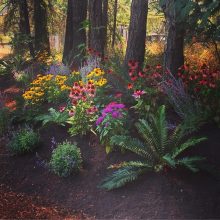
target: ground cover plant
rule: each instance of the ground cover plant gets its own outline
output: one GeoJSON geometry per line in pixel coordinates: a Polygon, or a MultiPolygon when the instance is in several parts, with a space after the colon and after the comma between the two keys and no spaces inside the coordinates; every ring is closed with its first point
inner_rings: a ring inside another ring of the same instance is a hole
{"type": "Polygon", "coordinates": [[[30,152],[32,152],[37,146],[39,142],[39,137],[38,135],[32,128],[28,127],[23,127],[25,128],[21,128],[17,131],[11,133],[12,136],[11,139],[8,144],[10,151],[15,154],[24,154],[30,152]]]}

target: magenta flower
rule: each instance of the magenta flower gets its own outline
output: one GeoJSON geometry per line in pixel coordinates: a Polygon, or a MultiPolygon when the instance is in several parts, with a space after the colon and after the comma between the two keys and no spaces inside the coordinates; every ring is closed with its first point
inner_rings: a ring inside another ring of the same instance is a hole
{"type": "Polygon", "coordinates": [[[99,117],[96,121],[96,125],[98,125],[102,123],[104,119],[104,117],[100,116],[102,117],[99,117]]]}

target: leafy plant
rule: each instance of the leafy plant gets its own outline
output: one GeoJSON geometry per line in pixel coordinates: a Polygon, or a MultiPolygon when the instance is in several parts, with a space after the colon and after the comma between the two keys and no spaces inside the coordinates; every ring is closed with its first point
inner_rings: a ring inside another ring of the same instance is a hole
{"type": "Polygon", "coordinates": [[[170,73],[168,73],[162,77],[164,78],[160,84],[160,85],[163,91],[163,92],[167,97],[169,102],[173,108],[180,118],[184,120],[186,126],[187,123],[189,130],[193,130],[195,127],[199,127],[203,123],[205,115],[204,114],[201,107],[202,107],[199,101],[195,97],[194,100],[186,90],[183,82],[181,78],[177,79],[170,73]]]}
{"type": "Polygon", "coordinates": [[[54,123],[64,126],[65,124],[65,123],[69,117],[68,113],[65,111],[57,111],[53,108],[51,108],[47,111],[49,111],[49,114],[43,114],[36,117],[35,120],[40,121],[42,121],[43,126],[49,123],[54,123]]]}
{"type": "Polygon", "coordinates": [[[22,154],[33,151],[37,146],[37,145],[39,142],[39,135],[35,132],[34,132],[32,128],[28,127],[24,127],[26,128],[22,128],[16,132],[12,133],[12,137],[9,143],[8,144],[9,149],[15,154],[22,154]]]}
{"type": "Polygon", "coordinates": [[[82,161],[80,149],[75,145],[71,143],[66,141],[61,144],[58,144],[57,148],[54,149],[52,153],[51,159],[49,163],[49,166],[51,170],[52,171],[56,174],[61,177],[66,177],[70,175],[71,173],[79,171],[82,165],[82,161]]]}
{"type": "Polygon", "coordinates": [[[97,120],[96,123],[97,128],[96,129],[99,135],[99,136],[101,143],[105,145],[106,149],[106,153],[110,153],[114,147],[110,144],[110,140],[112,136],[121,134],[121,135],[126,133],[125,124],[127,117],[127,113],[125,110],[125,106],[124,104],[112,102],[113,103],[110,103],[103,109],[102,114],[97,120]]]}
{"type": "Polygon", "coordinates": [[[197,156],[187,157],[180,157],[182,152],[199,143],[207,139],[205,138],[187,138],[187,132],[183,124],[178,125],[172,132],[168,130],[167,122],[165,116],[165,106],[161,106],[155,115],[151,115],[149,122],[145,120],[141,119],[136,123],[137,130],[141,136],[141,139],[135,138],[128,136],[113,136],[111,139],[111,144],[118,145],[123,148],[129,150],[142,157],[144,159],[139,161],[135,161],[125,162],[111,166],[110,168],[117,168],[118,170],[104,180],[101,187],[105,188],[109,190],[120,187],[124,185],[128,182],[135,180],[141,174],[149,170],[157,172],[161,172],[165,169],[169,168],[173,169],[179,166],[183,166],[194,172],[198,171],[197,163],[205,159],[197,156]]]}
{"type": "Polygon", "coordinates": [[[92,129],[93,125],[97,118],[96,113],[97,110],[95,106],[91,105],[91,103],[87,101],[85,102],[84,103],[81,99],[75,106],[73,106],[69,113],[71,116],[67,121],[71,126],[69,130],[70,134],[73,136],[78,134],[83,135],[84,135],[89,131],[93,131],[92,129]]]}

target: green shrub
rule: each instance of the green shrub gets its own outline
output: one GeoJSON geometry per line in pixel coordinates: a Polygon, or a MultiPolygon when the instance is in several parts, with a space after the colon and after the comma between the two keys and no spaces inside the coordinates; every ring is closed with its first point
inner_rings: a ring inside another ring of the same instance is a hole
{"type": "Polygon", "coordinates": [[[53,150],[50,162],[49,161],[49,166],[52,171],[56,174],[61,177],[66,177],[70,175],[70,174],[74,172],[78,172],[80,170],[82,163],[81,153],[79,148],[75,145],[67,141],[60,144],[58,144],[57,148],[53,150]]]}
{"type": "Polygon", "coordinates": [[[9,124],[9,110],[7,108],[3,108],[1,109],[0,110],[0,136],[2,136],[7,129],[7,128],[9,124]]]}
{"type": "Polygon", "coordinates": [[[32,128],[28,127],[24,127],[26,128],[22,128],[18,131],[13,133],[12,136],[12,137],[8,145],[9,149],[14,153],[17,154],[23,154],[28,152],[32,152],[37,146],[37,145],[39,142],[39,135],[35,132],[34,132],[32,128]]]}

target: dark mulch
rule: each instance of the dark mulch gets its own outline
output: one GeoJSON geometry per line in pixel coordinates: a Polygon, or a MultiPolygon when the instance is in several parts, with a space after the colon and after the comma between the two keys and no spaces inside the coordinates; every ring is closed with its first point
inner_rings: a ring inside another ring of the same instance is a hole
{"type": "Polygon", "coordinates": [[[47,202],[41,198],[35,196],[35,197],[27,195],[23,193],[18,193],[13,191],[8,187],[2,184],[0,184],[0,218],[3,219],[71,219],[75,220],[84,219],[89,219],[84,214],[80,213],[71,214],[70,212],[64,209],[60,209],[59,207],[52,206],[47,200],[47,202]]]}
{"type": "MultiPolygon", "coordinates": [[[[166,173],[159,174],[153,173],[145,173],[139,180],[120,189],[108,192],[97,187],[110,171],[106,170],[109,165],[120,161],[134,159],[133,155],[129,153],[124,153],[116,152],[106,155],[103,147],[98,144],[98,140],[93,135],[81,138],[74,138],[70,137],[65,128],[52,125],[40,130],[41,136],[41,144],[37,150],[38,154],[43,160],[48,160],[51,153],[51,138],[54,136],[58,143],[65,140],[76,141],[81,149],[84,162],[82,171],[77,175],[66,178],[60,178],[51,173],[46,169],[37,165],[37,159],[35,153],[22,156],[13,156],[8,152],[3,139],[0,144],[0,183],[9,186],[14,195],[25,195],[23,201],[30,200],[38,207],[47,207],[46,210],[51,213],[48,218],[59,215],[56,210],[69,210],[74,213],[74,211],[99,219],[150,219],[154,218],[161,219],[201,219],[220,218],[220,181],[215,177],[206,172],[201,172],[194,174],[182,169],[166,173]]],[[[208,141],[202,143],[189,152],[199,155],[206,156],[209,163],[215,164],[215,171],[220,170],[220,129],[210,125],[203,128],[198,134],[208,136],[208,141]]],[[[1,198],[0,204],[4,204],[0,211],[0,218],[23,218],[18,213],[23,211],[22,206],[17,205],[13,205],[13,211],[8,203],[2,202],[5,198],[9,201],[10,195],[1,198]],[[4,214],[7,209],[7,215],[4,214]]],[[[39,218],[39,215],[33,213],[32,217],[39,218]]],[[[47,215],[42,212],[43,217],[47,215]]]]}

